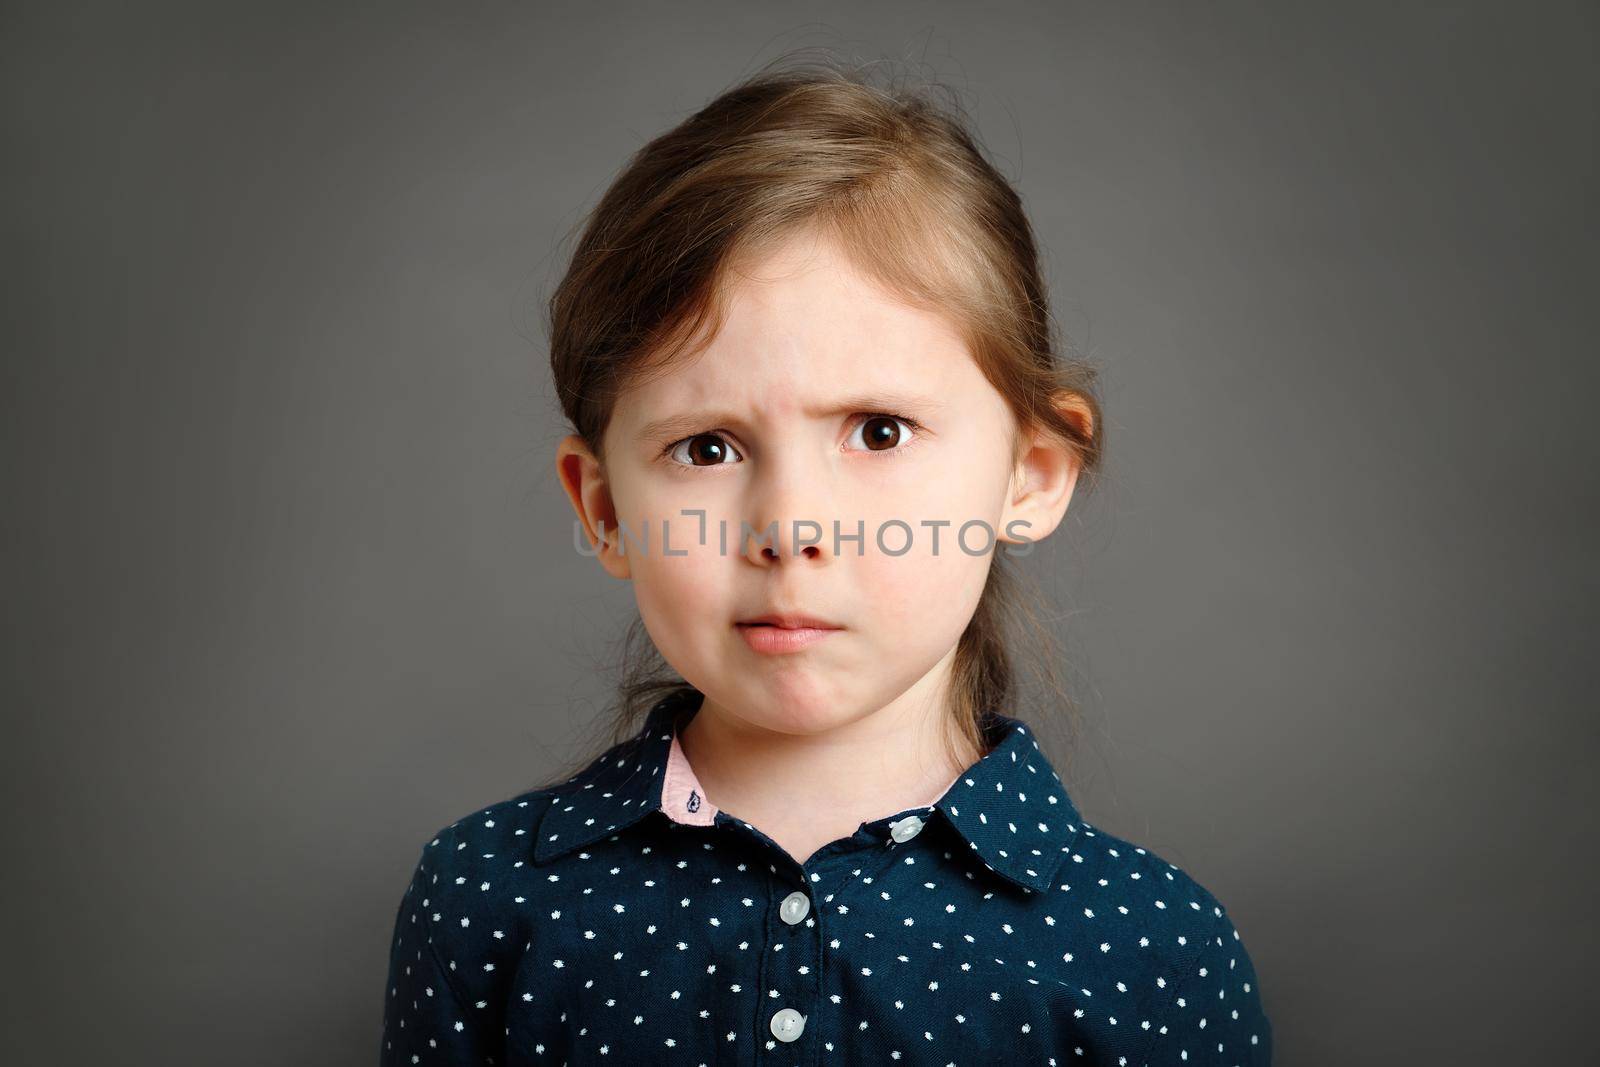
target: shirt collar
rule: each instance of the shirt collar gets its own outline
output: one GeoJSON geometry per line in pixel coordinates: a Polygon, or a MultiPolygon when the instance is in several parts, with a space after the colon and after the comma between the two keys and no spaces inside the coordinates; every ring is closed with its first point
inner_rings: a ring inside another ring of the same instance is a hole
{"type": "MultiPolygon", "coordinates": [[[[985,728],[990,750],[966,769],[934,805],[989,868],[1016,884],[1036,891],[1050,887],[1059,864],[1075,842],[1081,818],[1058,775],[1024,721],[994,712],[985,728]]],[[[613,746],[577,774],[553,789],[554,797],[539,825],[533,860],[540,864],[627,828],[651,812],[661,810],[664,785],[678,717],[685,707],[698,707],[699,692],[686,690],[655,705],[643,726],[632,738],[613,746]]]]}

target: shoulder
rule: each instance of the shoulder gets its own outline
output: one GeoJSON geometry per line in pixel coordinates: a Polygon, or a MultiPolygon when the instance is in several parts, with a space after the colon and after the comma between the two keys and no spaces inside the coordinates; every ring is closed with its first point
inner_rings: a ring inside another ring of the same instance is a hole
{"type": "Polygon", "coordinates": [[[1057,889],[1083,910],[1073,916],[1094,932],[1084,948],[1109,978],[1116,977],[1118,993],[1136,993],[1144,1054],[1130,1063],[1212,1062],[1212,1055],[1232,1057],[1227,1063],[1267,1064],[1271,1058],[1271,1027],[1263,1010],[1256,970],[1238,929],[1223,902],[1190,873],[1153,850],[1080,820],[1077,836],[1057,874],[1057,889]]]}
{"type": "Polygon", "coordinates": [[[1226,912],[1219,900],[1203,884],[1183,868],[1152,849],[1079,818],[1076,837],[1058,871],[1058,881],[1071,884],[1075,878],[1086,887],[1109,891],[1105,896],[1121,900],[1116,907],[1118,914],[1132,914],[1135,908],[1179,931],[1209,929],[1213,920],[1226,912]]]}
{"type": "Polygon", "coordinates": [[[1051,917],[1066,920],[1064,933],[1074,943],[1076,960],[1134,986],[1149,983],[1161,989],[1191,968],[1202,946],[1215,938],[1227,913],[1221,902],[1192,875],[1154,850],[1079,819],[1073,839],[1056,871],[1053,888],[1046,894],[1051,917]]]}
{"type": "Polygon", "coordinates": [[[426,881],[441,897],[449,895],[453,887],[465,885],[475,876],[524,865],[531,860],[538,823],[549,806],[559,794],[560,785],[527,791],[477,808],[432,831],[421,845],[417,870],[426,875],[426,881]]]}
{"type": "Polygon", "coordinates": [[[441,826],[422,843],[400,905],[396,929],[397,940],[413,931],[421,939],[414,944],[431,956],[460,1001],[468,1005],[495,1003],[502,983],[514,967],[516,950],[525,940],[533,909],[532,879],[528,877],[538,821],[560,787],[535,789],[480,807],[441,826]]]}

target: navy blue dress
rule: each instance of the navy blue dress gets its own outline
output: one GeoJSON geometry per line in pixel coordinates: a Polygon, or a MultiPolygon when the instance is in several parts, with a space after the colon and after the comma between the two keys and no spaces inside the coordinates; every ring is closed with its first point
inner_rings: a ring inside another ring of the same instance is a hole
{"type": "Polygon", "coordinates": [[[990,748],[935,802],[866,823],[799,863],[759,829],[720,810],[704,825],[688,824],[661,808],[666,795],[691,819],[704,798],[664,791],[675,732],[699,707],[700,695],[690,690],[656,705],[643,728],[563,784],[509,798],[453,822],[424,846],[394,926],[380,1053],[382,1065],[684,1065],[945,1064],[1269,1065],[1273,1038],[1250,957],[1223,906],[1195,880],[1154,853],[1085,823],[1023,721],[994,714],[985,731],[990,748]]]}

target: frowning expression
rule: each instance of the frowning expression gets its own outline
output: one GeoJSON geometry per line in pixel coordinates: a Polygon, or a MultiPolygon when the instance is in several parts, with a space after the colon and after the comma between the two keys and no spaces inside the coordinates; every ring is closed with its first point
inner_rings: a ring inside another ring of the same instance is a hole
{"type": "Polygon", "coordinates": [[[820,731],[930,692],[978,603],[992,559],[994,533],[1005,539],[1016,470],[1017,422],[947,319],[907,305],[856,272],[841,250],[823,238],[805,233],[747,265],[731,279],[726,323],[706,348],[623,393],[603,439],[606,480],[593,497],[595,513],[609,510],[630,529],[624,555],[613,541],[599,556],[612,573],[631,579],[644,625],[663,656],[709,699],[766,728],[792,732],[820,731]],[[827,624],[826,632],[807,636],[753,631],[742,623],[770,613],[797,613],[827,624]]]}

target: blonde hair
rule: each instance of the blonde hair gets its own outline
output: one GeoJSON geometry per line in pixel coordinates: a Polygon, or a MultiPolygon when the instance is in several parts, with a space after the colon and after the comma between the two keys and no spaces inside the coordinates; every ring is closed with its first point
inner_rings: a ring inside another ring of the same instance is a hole
{"type": "MultiPolygon", "coordinates": [[[[1080,463],[1079,489],[1100,470],[1103,432],[1092,364],[1059,354],[1034,237],[1017,193],[985,157],[957,108],[938,106],[934,85],[878,87],[864,69],[816,61],[767,68],[732,87],[636,152],[585,220],[568,268],[549,300],[550,360],[557,396],[572,429],[604,464],[601,443],[620,393],[716,336],[726,312],[727,278],[737,263],[805,230],[835,240],[859,270],[913,306],[937,310],[957,328],[978,365],[1016,417],[1019,449],[1027,431],[1044,431],[1073,449],[1080,463]],[[1090,417],[1074,422],[1057,404],[1067,395],[1090,417]]],[[[1040,680],[1069,714],[1076,710],[1057,673],[1053,638],[1003,552],[997,551],[975,612],[957,645],[948,708],[955,734],[981,754],[985,716],[992,710],[1015,714],[1014,627],[1027,628],[1040,680]]],[[[636,616],[625,638],[612,743],[633,735],[655,702],[690,687],[660,656],[636,616]]]]}

